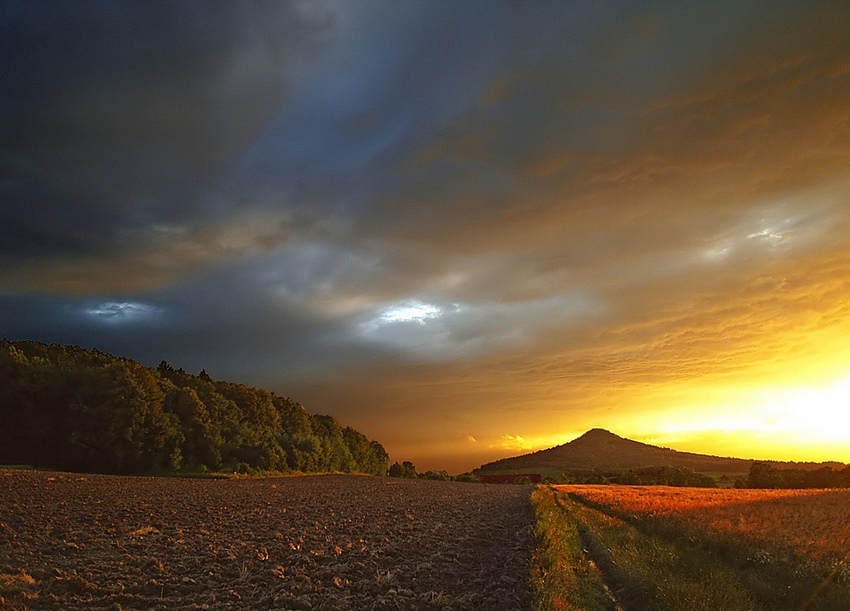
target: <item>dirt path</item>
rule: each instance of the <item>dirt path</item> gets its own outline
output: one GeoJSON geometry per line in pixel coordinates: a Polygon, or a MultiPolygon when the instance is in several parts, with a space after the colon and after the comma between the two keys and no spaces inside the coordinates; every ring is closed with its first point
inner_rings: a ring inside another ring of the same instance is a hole
{"type": "Polygon", "coordinates": [[[482,485],[355,476],[326,476],[246,480],[206,480],[120,477],[0,470],[0,597],[0,608],[63,609],[198,609],[399,610],[432,609],[521,611],[532,608],[528,580],[532,539],[532,515],[527,487],[482,485]]]}

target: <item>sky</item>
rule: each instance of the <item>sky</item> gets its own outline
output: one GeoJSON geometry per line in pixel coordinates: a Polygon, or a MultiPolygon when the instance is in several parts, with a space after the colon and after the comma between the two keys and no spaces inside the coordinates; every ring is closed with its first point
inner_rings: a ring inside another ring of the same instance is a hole
{"type": "Polygon", "coordinates": [[[93,347],[155,367],[162,359],[187,371],[266,388],[356,428],[385,446],[392,459],[458,474],[490,460],[565,443],[592,427],[676,449],[737,457],[850,461],[850,3],[840,1],[492,2],[150,2],[5,0],[0,12],[0,337],[93,347]]]}

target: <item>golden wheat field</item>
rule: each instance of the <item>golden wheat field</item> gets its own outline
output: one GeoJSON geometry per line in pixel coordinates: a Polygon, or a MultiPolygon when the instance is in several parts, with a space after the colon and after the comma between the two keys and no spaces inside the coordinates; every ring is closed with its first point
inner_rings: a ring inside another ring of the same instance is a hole
{"type": "Polygon", "coordinates": [[[784,548],[817,561],[835,561],[850,557],[850,490],[771,490],[678,488],[659,486],[582,486],[560,485],[556,489],[605,506],[622,515],[632,515],[640,519],[659,517],[672,518],[689,525],[708,529],[722,535],[730,535],[774,548],[784,548]]]}

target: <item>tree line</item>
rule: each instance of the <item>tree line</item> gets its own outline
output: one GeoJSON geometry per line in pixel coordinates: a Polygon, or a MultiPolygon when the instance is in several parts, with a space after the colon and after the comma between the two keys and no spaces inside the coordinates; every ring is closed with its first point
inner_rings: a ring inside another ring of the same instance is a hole
{"type": "Polygon", "coordinates": [[[414,464],[410,461],[404,461],[401,463],[395,462],[389,467],[388,474],[391,477],[406,479],[418,479],[442,481],[455,481],[471,483],[480,483],[479,478],[471,472],[462,473],[456,476],[451,476],[446,470],[429,470],[422,473],[418,472],[414,464]]]}
{"type": "Polygon", "coordinates": [[[812,470],[778,468],[768,463],[762,462],[755,462],[751,467],[747,478],[736,482],[736,487],[749,488],[771,489],[826,488],[850,488],[850,466],[837,470],[827,466],[812,470]]]}
{"type": "Polygon", "coordinates": [[[346,472],[387,475],[389,457],[382,445],[349,426],[343,427],[331,416],[310,414],[300,403],[259,388],[211,379],[204,371],[194,376],[163,361],[156,369],[96,350],[34,342],[14,342],[0,341],[0,464],[26,464],[65,470],[130,474],[139,473],[189,471],[256,471],[346,472]]]}
{"type": "MultiPolygon", "coordinates": [[[[709,474],[698,472],[686,467],[668,465],[639,467],[632,469],[589,469],[583,468],[562,470],[556,473],[544,473],[544,483],[555,484],[580,484],[603,485],[611,484],[626,485],[659,485],[679,487],[700,487],[707,488],[718,487],[718,482],[709,474]]],[[[479,469],[478,474],[486,473],[479,469]]]]}

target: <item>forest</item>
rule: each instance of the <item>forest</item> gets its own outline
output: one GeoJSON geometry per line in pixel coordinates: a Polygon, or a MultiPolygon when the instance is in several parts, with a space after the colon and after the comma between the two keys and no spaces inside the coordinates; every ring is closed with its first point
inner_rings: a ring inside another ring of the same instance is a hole
{"type": "Polygon", "coordinates": [[[768,463],[762,462],[756,462],[752,465],[747,480],[736,482],[736,487],[766,489],[815,489],[838,488],[850,488],[850,466],[835,471],[830,465],[814,470],[778,468],[768,463]]]}
{"type": "Polygon", "coordinates": [[[128,474],[182,472],[240,472],[265,471],[336,472],[386,475],[389,457],[382,445],[329,416],[310,414],[301,404],[271,392],[231,382],[213,380],[203,371],[195,376],[162,361],[157,368],[144,367],[137,362],[95,350],[35,342],[13,342],[3,339],[0,350],[0,464],[23,464],[62,470],[128,474]]]}

